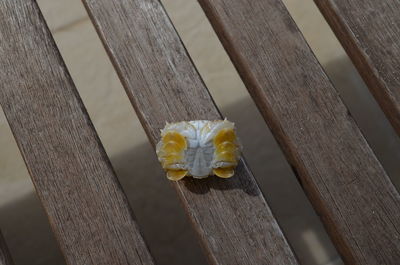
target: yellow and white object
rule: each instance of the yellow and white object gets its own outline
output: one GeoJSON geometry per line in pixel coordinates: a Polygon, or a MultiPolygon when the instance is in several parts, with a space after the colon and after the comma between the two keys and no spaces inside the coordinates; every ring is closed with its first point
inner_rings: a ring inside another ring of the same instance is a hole
{"type": "Polygon", "coordinates": [[[201,120],[173,123],[167,123],[165,127],[161,132],[161,139],[156,148],[158,158],[167,173],[167,178],[176,181],[181,179],[186,176],[192,176],[195,178],[204,178],[213,175],[223,178],[228,178],[234,176],[234,169],[239,161],[241,147],[235,132],[235,128],[233,123],[225,119],[213,121],[201,120]]]}

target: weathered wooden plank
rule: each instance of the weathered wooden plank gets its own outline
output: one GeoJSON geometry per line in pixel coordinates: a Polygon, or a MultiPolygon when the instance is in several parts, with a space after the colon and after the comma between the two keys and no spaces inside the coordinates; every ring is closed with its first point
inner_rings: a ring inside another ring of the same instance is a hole
{"type": "Polygon", "coordinates": [[[260,110],[280,144],[331,235],[344,260],[349,264],[398,264],[400,257],[400,197],[387,175],[368,145],[334,88],[331,84],[280,0],[240,0],[236,1],[222,0],[199,0],[260,110]]]}
{"type": "MultiPolygon", "coordinates": [[[[165,126],[165,122],[200,119],[217,119],[222,118],[207,90],[189,58],[180,40],[159,1],[150,0],[111,1],[105,0],[85,0],[86,7],[100,35],[153,146],[159,139],[160,130],[165,126]]],[[[236,176],[228,180],[213,177],[203,180],[187,179],[173,184],[177,191],[199,236],[212,264],[298,264],[253,177],[245,163],[241,162],[237,170],[236,176]]]]}
{"type": "Polygon", "coordinates": [[[400,136],[400,47],[399,43],[400,35],[400,1],[392,1],[360,0],[349,1],[344,0],[314,0],[352,60],[374,96],[397,132],[400,136]]]}
{"type": "Polygon", "coordinates": [[[1,233],[0,231],[0,265],[12,265],[14,264],[12,260],[11,256],[8,250],[7,246],[1,233]]]}
{"type": "Polygon", "coordinates": [[[25,161],[39,196],[49,217],[50,223],[55,233],[68,264],[153,264],[152,260],[138,230],[128,203],[90,120],[35,1],[31,0],[5,0],[0,2],[0,64],[2,68],[0,75],[0,102],[25,161]]]}

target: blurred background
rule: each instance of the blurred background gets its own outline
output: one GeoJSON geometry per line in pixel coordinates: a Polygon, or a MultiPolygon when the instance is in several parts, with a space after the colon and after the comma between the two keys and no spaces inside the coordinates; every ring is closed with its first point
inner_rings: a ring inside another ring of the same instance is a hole
{"type": "MultiPolygon", "coordinates": [[[[94,124],[132,206],[144,236],[158,264],[165,265],[207,264],[194,234],[191,229],[172,186],[167,181],[152,149],[86,13],[80,0],[37,0],[94,124]]],[[[229,119],[236,123],[244,146],[244,154],[279,223],[302,264],[319,265],[338,265],[342,262],[298,182],[266,125],[255,107],[237,73],[223,49],[196,0],[163,0],[163,4],[221,111],[229,119]]],[[[285,4],[323,67],[349,109],[375,153],[396,186],[400,188],[400,141],[379,108],[312,0],[284,0],[285,4]]],[[[16,265],[38,265],[65,264],[57,244],[51,232],[47,219],[35,193],[27,171],[4,116],[0,111],[0,227],[9,246],[16,265]]]]}

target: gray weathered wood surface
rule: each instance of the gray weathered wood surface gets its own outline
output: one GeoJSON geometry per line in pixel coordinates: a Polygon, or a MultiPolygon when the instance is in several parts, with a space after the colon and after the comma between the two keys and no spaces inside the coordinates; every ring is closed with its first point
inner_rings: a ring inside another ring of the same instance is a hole
{"type": "Polygon", "coordinates": [[[25,161],[35,187],[47,213],[52,226],[68,264],[96,265],[103,264],[153,264],[152,259],[141,237],[126,198],[113,171],[110,163],[81,101],[36,3],[34,0],[2,0],[0,4],[0,81],[1,85],[0,102],[25,161]]]}
{"type": "Polygon", "coordinates": [[[7,247],[7,246],[1,233],[0,231],[0,265],[13,265],[12,259],[7,247]]]}
{"type": "Polygon", "coordinates": [[[387,175],[368,145],[334,88],[331,84],[280,0],[236,0],[199,0],[261,112],[280,144],[308,194],[311,201],[320,215],[337,247],[347,264],[398,264],[400,259],[400,197],[387,175]]]}
{"type": "Polygon", "coordinates": [[[339,0],[314,0],[318,6],[352,60],[374,96],[397,132],[400,136],[400,21],[400,1],[353,0],[355,1],[339,0]]]}
{"type": "MultiPolygon", "coordinates": [[[[179,38],[158,0],[135,0],[127,1],[85,0],[86,7],[93,20],[131,101],[153,145],[159,140],[160,129],[164,127],[166,121],[170,122],[186,120],[205,119],[212,120],[222,118],[208,92],[187,54],[179,38]]],[[[245,163],[241,162],[234,177],[230,179],[220,179],[213,177],[202,180],[187,179],[173,184],[198,234],[212,264],[298,264],[253,177],[245,163]]]]}

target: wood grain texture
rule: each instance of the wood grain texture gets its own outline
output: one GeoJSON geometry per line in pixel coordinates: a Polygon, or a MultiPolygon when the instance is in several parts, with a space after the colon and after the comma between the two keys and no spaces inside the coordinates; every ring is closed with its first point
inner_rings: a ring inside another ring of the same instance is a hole
{"type": "Polygon", "coordinates": [[[12,265],[14,264],[12,260],[11,256],[8,250],[7,246],[1,233],[0,231],[0,265],[12,265]]]}
{"type": "Polygon", "coordinates": [[[368,145],[334,88],[331,84],[280,0],[239,0],[235,1],[223,0],[199,0],[261,112],[280,144],[327,228],[337,247],[347,264],[398,264],[400,257],[400,196],[368,145]]]}
{"type": "Polygon", "coordinates": [[[152,260],[138,230],[130,208],[92,124],[70,77],[35,1],[31,0],[5,0],[0,2],[0,63],[1,67],[0,78],[1,87],[0,94],[0,102],[25,161],[35,187],[47,213],[52,226],[68,264],[153,264],[152,260]]]}
{"type": "Polygon", "coordinates": [[[314,0],[352,60],[374,96],[397,132],[400,136],[400,22],[400,1],[353,0],[355,1],[341,0],[314,0]]]}
{"type": "MultiPolygon", "coordinates": [[[[167,122],[202,119],[212,120],[222,118],[185,50],[180,40],[159,1],[155,0],[125,0],[119,1],[97,0],[85,0],[84,2],[111,58],[130,99],[133,104],[153,146],[159,141],[160,131],[167,122]]],[[[298,264],[253,177],[242,160],[235,175],[232,179],[220,179],[215,177],[199,180],[188,178],[173,184],[201,240],[211,264],[298,264]]]]}

